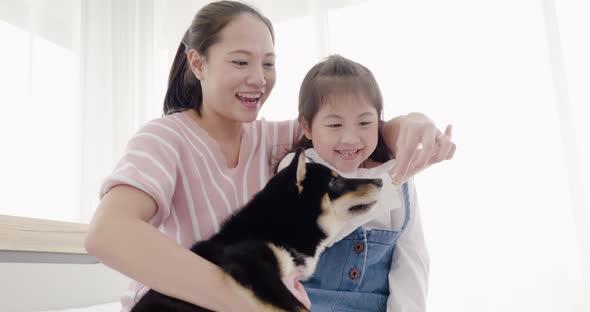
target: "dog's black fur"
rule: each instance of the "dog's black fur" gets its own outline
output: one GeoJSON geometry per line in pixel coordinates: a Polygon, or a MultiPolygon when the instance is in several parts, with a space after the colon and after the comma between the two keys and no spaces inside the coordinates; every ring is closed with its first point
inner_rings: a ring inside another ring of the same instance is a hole
{"type": "MultiPolygon", "coordinates": [[[[190,250],[222,268],[232,282],[260,307],[260,311],[309,311],[291,293],[282,282],[281,278],[289,268],[297,270],[304,279],[312,275],[327,238],[336,234],[349,219],[368,210],[376,200],[381,184],[380,179],[347,179],[338,175],[327,167],[313,163],[306,163],[303,150],[298,150],[290,165],[276,174],[254,198],[224,223],[220,231],[209,239],[195,244],[190,250]]],[[[151,290],[136,305],[131,312],[166,311],[211,311],[151,290]]]]}

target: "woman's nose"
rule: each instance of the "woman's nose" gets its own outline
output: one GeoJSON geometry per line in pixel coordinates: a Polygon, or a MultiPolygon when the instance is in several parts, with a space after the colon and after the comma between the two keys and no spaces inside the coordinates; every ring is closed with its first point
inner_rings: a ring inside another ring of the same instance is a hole
{"type": "Polygon", "coordinates": [[[266,79],[263,68],[253,68],[250,72],[247,78],[247,83],[254,86],[259,88],[267,86],[266,85],[266,79]]]}

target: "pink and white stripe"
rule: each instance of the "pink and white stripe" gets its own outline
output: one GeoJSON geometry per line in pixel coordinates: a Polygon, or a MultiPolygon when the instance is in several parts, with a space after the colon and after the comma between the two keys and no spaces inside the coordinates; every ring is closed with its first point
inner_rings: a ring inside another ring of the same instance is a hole
{"type": "MultiPolygon", "coordinates": [[[[178,113],[153,120],[146,125],[129,141],[125,154],[111,175],[104,181],[100,193],[101,197],[114,187],[123,184],[134,186],[152,196],[157,204],[158,210],[149,222],[155,226],[182,246],[188,248],[195,242],[209,237],[218,231],[221,224],[231,213],[243,205],[258,191],[264,186],[274,172],[273,164],[284,155],[301,135],[301,131],[296,121],[274,122],[259,120],[249,124],[245,124],[238,163],[235,168],[228,168],[217,143],[185,113],[178,113]]],[[[124,311],[128,311],[132,305],[147,289],[140,284],[134,281],[130,286],[130,291],[122,300],[124,311]]]]}

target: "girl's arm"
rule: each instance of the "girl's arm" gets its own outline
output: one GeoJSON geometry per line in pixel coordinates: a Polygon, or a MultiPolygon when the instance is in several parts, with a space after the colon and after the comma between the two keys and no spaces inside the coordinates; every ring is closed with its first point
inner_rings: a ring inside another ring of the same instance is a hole
{"type": "Polygon", "coordinates": [[[426,246],[420,216],[415,188],[412,180],[409,181],[410,203],[410,220],[405,230],[401,235],[394,250],[391,267],[389,275],[389,281],[390,293],[387,305],[387,311],[404,312],[422,312],[426,311],[426,300],[428,287],[430,260],[426,246]]]}
{"type": "Polygon", "coordinates": [[[156,213],[156,202],[144,192],[131,186],[119,185],[110,190],[102,199],[93,218],[85,245],[88,252],[96,257],[104,264],[120,272],[161,293],[193,303],[215,311],[257,311],[249,302],[242,298],[224,280],[225,276],[221,269],[203,258],[180,246],[162,234],[147,221],[156,213]]]}

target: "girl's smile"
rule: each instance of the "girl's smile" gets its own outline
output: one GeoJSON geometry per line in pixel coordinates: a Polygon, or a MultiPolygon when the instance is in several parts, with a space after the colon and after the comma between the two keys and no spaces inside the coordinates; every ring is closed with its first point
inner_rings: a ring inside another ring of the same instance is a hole
{"type": "Polygon", "coordinates": [[[361,153],[362,149],[336,149],[335,151],[339,157],[343,159],[344,160],[354,160],[361,155],[361,153]]]}
{"type": "Polygon", "coordinates": [[[312,141],[313,145],[319,156],[343,173],[350,172],[360,167],[363,162],[369,158],[377,146],[379,118],[375,105],[367,100],[363,95],[350,93],[345,93],[330,96],[323,102],[314,117],[310,126],[304,125],[305,136],[312,141]]]}

